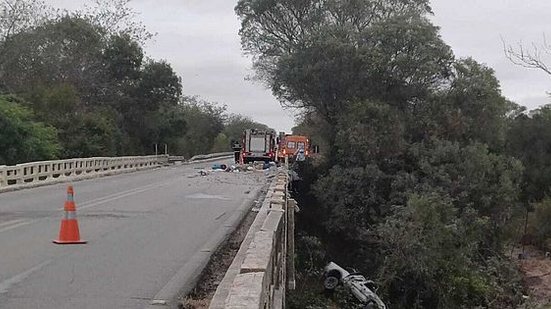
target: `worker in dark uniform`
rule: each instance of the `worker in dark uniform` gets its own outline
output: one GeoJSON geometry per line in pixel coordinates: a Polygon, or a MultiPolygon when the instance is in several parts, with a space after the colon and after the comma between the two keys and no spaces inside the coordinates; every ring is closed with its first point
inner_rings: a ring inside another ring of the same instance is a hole
{"type": "Polygon", "coordinates": [[[237,141],[233,140],[231,144],[232,149],[234,152],[234,156],[235,162],[236,164],[240,164],[240,156],[242,147],[240,143],[237,141]]]}

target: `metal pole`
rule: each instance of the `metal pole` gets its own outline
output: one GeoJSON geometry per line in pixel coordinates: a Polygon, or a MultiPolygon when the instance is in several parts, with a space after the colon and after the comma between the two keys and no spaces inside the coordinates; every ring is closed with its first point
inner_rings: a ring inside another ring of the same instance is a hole
{"type": "Polygon", "coordinates": [[[158,156],[158,144],[154,144],[155,148],[155,156],[158,156]]]}

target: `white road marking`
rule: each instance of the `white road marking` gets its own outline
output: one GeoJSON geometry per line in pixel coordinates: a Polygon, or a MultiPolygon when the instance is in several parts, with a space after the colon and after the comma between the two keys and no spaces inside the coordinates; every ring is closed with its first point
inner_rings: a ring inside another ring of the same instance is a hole
{"type": "Polygon", "coordinates": [[[37,271],[52,262],[52,260],[48,260],[26,271],[16,275],[8,279],[1,282],[0,283],[0,294],[7,293],[10,287],[21,282],[31,275],[32,273],[37,271]]]}
{"type": "Polygon", "coordinates": [[[223,196],[217,195],[213,195],[201,193],[194,193],[196,194],[188,195],[187,198],[194,199],[208,199],[225,200],[230,200],[232,199],[223,196]]]}
{"type": "MultiPolygon", "coordinates": [[[[140,193],[163,186],[169,183],[175,181],[173,180],[157,184],[152,184],[116,193],[91,200],[80,203],[79,204],[77,200],[77,211],[95,207],[103,204],[129,196],[140,193]]],[[[62,210],[65,208],[58,208],[58,210],[62,210]]]]}
{"type": "MultiPolygon", "coordinates": [[[[13,229],[14,229],[21,226],[27,225],[33,222],[34,221],[28,220],[30,221],[25,221],[12,225],[6,226],[8,227],[0,228],[0,233],[3,232],[13,229]]],[[[19,221],[21,221],[20,219],[19,221]]]]}
{"type": "MultiPolygon", "coordinates": [[[[174,181],[174,180],[156,184],[152,184],[136,188],[130,190],[124,191],[109,195],[96,199],[84,202],[80,204],[86,206],[80,206],[77,202],[77,210],[82,210],[99,206],[109,202],[123,198],[129,196],[140,193],[160,187],[174,181]]],[[[0,233],[33,223],[39,220],[30,220],[26,221],[22,220],[13,220],[0,224],[0,233]]],[[[57,211],[61,211],[65,208],[58,208],[57,211]]],[[[50,216],[46,218],[50,218],[54,216],[50,216]]]]}
{"type": "Polygon", "coordinates": [[[17,219],[19,220],[11,220],[0,224],[0,228],[4,227],[5,226],[10,225],[23,221],[22,219],[17,219]]]}

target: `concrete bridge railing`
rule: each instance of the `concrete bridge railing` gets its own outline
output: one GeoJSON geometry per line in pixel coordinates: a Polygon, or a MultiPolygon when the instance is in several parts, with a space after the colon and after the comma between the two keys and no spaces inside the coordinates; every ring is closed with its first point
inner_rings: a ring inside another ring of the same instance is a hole
{"type": "Polygon", "coordinates": [[[168,156],[162,155],[158,156],[138,156],[116,157],[105,157],[83,158],[25,163],[12,166],[0,166],[0,192],[23,187],[29,187],[59,182],[89,178],[156,167],[168,163],[168,156]]]}
{"type": "Polygon", "coordinates": [[[205,160],[215,159],[229,157],[233,156],[233,152],[223,152],[219,153],[215,153],[204,155],[196,155],[192,157],[187,161],[191,162],[205,160]]]}
{"type": "Polygon", "coordinates": [[[295,284],[294,273],[294,215],[296,204],[294,200],[288,198],[287,186],[289,179],[287,171],[283,170],[279,172],[269,189],[266,198],[231,265],[217,289],[209,308],[216,309],[259,308],[259,309],[284,308],[286,288],[294,289],[295,284]]]}
{"type": "MultiPolygon", "coordinates": [[[[180,161],[187,161],[182,156],[154,155],[150,156],[99,157],[45,161],[25,163],[12,166],[0,165],[0,192],[8,191],[67,181],[84,179],[129,172],[145,169],[153,168],[173,162],[180,161]]],[[[187,160],[189,162],[199,162],[217,159],[228,158],[233,156],[233,152],[224,152],[201,155],[197,155],[187,160]]]]}

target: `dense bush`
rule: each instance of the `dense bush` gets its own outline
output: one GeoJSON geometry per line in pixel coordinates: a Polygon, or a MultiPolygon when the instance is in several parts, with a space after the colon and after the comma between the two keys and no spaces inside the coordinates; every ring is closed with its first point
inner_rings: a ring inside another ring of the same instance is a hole
{"type": "Polygon", "coordinates": [[[60,149],[57,138],[55,129],[34,120],[32,112],[21,104],[21,100],[7,96],[0,96],[0,145],[0,165],[11,165],[19,162],[34,161],[45,159],[54,159],[59,155],[60,149]]]}

